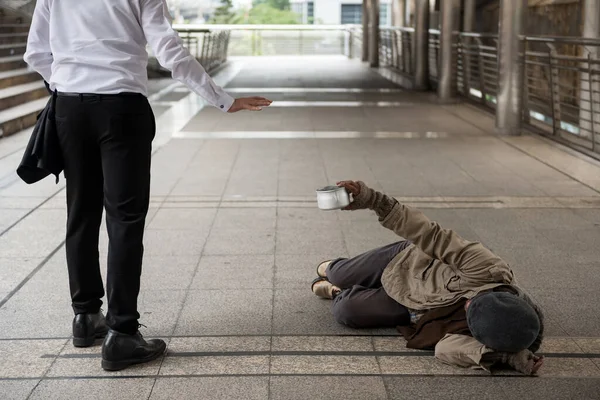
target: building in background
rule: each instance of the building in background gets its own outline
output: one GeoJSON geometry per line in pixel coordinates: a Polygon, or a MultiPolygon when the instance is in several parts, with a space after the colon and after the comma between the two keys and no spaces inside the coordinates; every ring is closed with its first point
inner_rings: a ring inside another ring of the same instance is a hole
{"type": "MultiPolygon", "coordinates": [[[[300,22],[306,24],[326,24],[330,25],[351,24],[362,24],[362,0],[290,0],[291,10],[299,15],[300,22]]],[[[380,26],[387,26],[391,25],[391,6],[392,0],[380,0],[380,26]]]]}

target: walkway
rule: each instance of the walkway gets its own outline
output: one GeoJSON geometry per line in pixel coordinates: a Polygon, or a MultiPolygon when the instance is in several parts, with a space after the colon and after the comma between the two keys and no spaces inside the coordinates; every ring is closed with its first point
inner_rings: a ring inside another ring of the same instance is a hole
{"type": "MultiPolygon", "coordinates": [[[[69,340],[71,321],[64,250],[65,192],[51,180],[29,187],[18,181],[13,171],[20,158],[28,133],[0,140],[0,398],[5,399],[344,399],[600,399],[600,269],[600,165],[558,148],[537,137],[500,138],[493,136],[493,119],[467,105],[439,106],[432,95],[406,92],[360,64],[340,58],[268,59],[236,60],[217,77],[235,95],[249,92],[276,99],[273,107],[260,113],[227,115],[204,105],[196,96],[169,81],[157,82],[153,99],[159,131],[155,142],[151,207],[146,234],[146,251],[140,307],[145,336],[168,338],[170,353],[155,363],[108,374],[100,369],[99,348],[75,349],[69,340]],[[546,364],[541,378],[489,377],[479,371],[461,370],[438,363],[430,353],[407,350],[395,330],[354,331],[335,324],[329,312],[329,303],[315,298],[308,288],[317,262],[327,258],[353,255],[395,239],[370,213],[321,212],[315,208],[314,189],[340,179],[358,179],[423,209],[429,216],[469,238],[483,242],[511,263],[521,284],[543,305],[547,316],[546,364]]],[[[107,240],[104,232],[100,249],[106,255],[107,240]]]]}

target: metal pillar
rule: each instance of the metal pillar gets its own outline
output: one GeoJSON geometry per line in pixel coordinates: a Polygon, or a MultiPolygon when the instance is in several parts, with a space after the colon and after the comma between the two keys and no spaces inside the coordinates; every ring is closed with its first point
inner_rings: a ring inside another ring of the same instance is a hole
{"type": "Polygon", "coordinates": [[[392,26],[397,27],[402,27],[406,26],[405,23],[406,19],[405,15],[406,9],[405,3],[406,5],[407,0],[392,0],[392,26]]]}
{"type": "Polygon", "coordinates": [[[416,0],[415,5],[415,24],[414,41],[415,47],[414,52],[415,56],[414,61],[415,80],[414,85],[414,90],[427,90],[429,87],[429,70],[428,66],[429,54],[429,31],[430,9],[429,0],[416,0]]]}
{"type": "Polygon", "coordinates": [[[365,62],[369,60],[369,14],[370,16],[369,4],[370,0],[363,0],[362,7],[362,61],[365,62]]]}
{"type": "Polygon", "coordinates": [[[411,16],[414,11],[415,7],[415,0],[404,0],[404,19],[405,17],[404,26],[408,27],[412,26],[411,16]]]}
{"type": "MultiPolygon", "coordinates": [[[[579,113],[581,134],[590,137],[595,148],[598,141],[594,137],[600,126],[600,85],[588,72],[581,73],[580,86],[580,111],[579,113]]],[[[585,38],[600,38],[600,5],[597,0],[584,0],[582,14],[584,19],[583,34],[585,38]]],[[[597,46],[585,46],[583,57],[593,60],[598,60],[600,53],[600,48],[597,46]]],[[[590,63],[583,63],[582,70],[589,71],[593,73],[597,73],[597,65],[590,63]]]]}
{"type": "Polygon", "coordinates": [[[457,81],[456,79],[457,51],[456,47],[457,35],[459,28],[461,0],[444,0],[441,4],[441,22],[440,49],[438,97],[443,102],[448,102],[455,98],[457,89],[456,86],[457,81]]]}
{"type": "Polygon", "coordinates": [[[523,69],[520,60],[521,45],[520,36],[524,33],[525,19],[528,4],[528,0],[501,0],[500,12],[498,52],[498,84],[496,118],[496,133],[510,135],[521,135],[523,83],[523,69]]]}
{"type": "Polygon", "coordinates": [[[369,44],[369,66],[375,68],[379,67],[379,23],[380,18],[379,5],[379,0],[370,0],[369,21],[370,21],[369,44]]]}
{"type": "Polygon", "coordinates": [[[474,32],[476,29],[476,6],[477,0],[464,0],[463,28],[461,29],[465,32],[474,32]]]}

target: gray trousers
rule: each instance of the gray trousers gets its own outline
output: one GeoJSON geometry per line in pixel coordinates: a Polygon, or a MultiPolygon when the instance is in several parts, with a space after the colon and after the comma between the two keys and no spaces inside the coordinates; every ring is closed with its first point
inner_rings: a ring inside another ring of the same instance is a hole
{"type": "Polygon", "coordinates": [[[379,248],[349,259],[338,259],[329,265],[326,272],[329,281],[343,291],[333,299],[332,313],[337,322],[352,328],[369,328],[392,327],[400,325],[408,325],[410,321],[410,315],[408,309],[389,297],[382,286],[381,279],[384,270],[394,257],[410,245],[411,241],[402,241],[379,248]]]}

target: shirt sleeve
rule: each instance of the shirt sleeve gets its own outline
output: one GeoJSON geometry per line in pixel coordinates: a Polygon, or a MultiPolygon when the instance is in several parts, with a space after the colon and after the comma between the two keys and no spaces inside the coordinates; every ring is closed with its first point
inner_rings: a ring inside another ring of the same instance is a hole
{"type": "Polygon", "coordinates": [[[146,39],[158,61],[163,67],[169,69],[172,73],[173,78],[183,83],[196,93],[205,99],[212,105],[226,112],[232,106],[234,99],[215,83],[201,65],[184,46],[182,41],[177,32],[172,28],[164,0],[142,0],[141,15],[141,23],[146,39]]]}
{"type": "Polygon", "coordinates": [[[41,75],[46,82],[50,82],[52,70],[53,57],[51,51],[49,39],[49,29],[50,11],[46,0],[38,0],[36,4],[29,33],[27,43],[27,47],[24,56],[24,61],[34,70],[41,75]]]}

